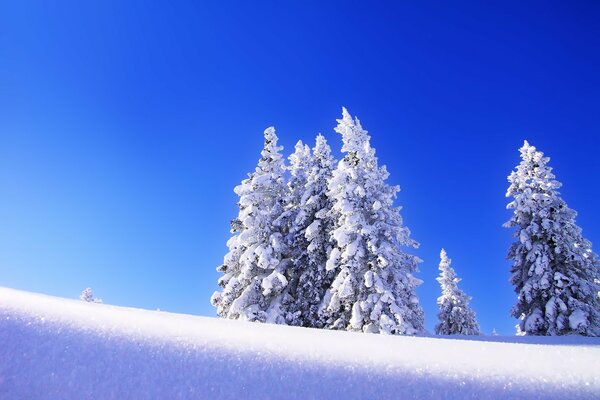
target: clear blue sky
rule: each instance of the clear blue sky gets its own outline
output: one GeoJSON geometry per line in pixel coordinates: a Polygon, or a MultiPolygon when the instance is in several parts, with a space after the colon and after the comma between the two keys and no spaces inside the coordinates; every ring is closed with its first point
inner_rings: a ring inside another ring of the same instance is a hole
{"type": "Polygon", "coordinates": [[[416,254],[424,260],[419,277],[425,281],[419,291],[429,330],[435,325],[439,249],[446,247],[485,332],[514,333],[514,322],[508,315],[514,299],[505,256],[512,236],[501,224],[510,217],[505,208],[506,177],[519,161],[518,149],[525,138],[551,157],[566,202],[580,213],[578,221],[588,239],[600,246],[599,182],[600,108],[600,2],[505,2],[492,5],[476,1],[449,6],[448,2],[293,2],[169,2],[160,6],[146,1],[33,2],[17,1],[0,4],[0,285],[72,298],[89,285],[106,303],[214,316],[209,297],[216,288],[216,269],[225,254],[230,219],[236,216],[234,186],[256,166],[265,126],[275,125],[287,155],[297,139],[312,143],[316,132],[322,132],[338,153],[341,139],[332,131],[343,104],[370,130],[381,163],[389,165],[390,182],[403,187],[398,200],[414,238],[423,244],[416,254]]]}

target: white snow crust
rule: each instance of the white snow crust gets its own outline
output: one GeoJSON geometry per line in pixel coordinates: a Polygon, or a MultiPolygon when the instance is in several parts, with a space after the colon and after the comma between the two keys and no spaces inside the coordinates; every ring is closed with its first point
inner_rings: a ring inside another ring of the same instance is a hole
{"type": "Polygon", "coordinates": [[[531,399],[600,398],[600,339],[573,336],[561,337],[452,337],[448,338],[392,336],[300,328],[167,313],[70,300],[4,288],[0,288],[0,399],[336,399],[478,399],[523,398],[531,399]]]}

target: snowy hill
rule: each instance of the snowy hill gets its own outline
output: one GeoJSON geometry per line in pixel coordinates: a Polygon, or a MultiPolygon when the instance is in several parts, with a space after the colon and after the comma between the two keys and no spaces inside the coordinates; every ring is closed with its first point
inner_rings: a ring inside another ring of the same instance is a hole
{"type": "Polygon", "coordinates": [[[443,339],[428,337],[400,337],[317,330],[257,324],[88,303],[0,288],[0,399],[284,399],[339,398],[347,399],[392,398],[396,399],[533,398],[600,398],[600,340],[575,337],[559,338],[478,338],[474,340],[443,339]]]}

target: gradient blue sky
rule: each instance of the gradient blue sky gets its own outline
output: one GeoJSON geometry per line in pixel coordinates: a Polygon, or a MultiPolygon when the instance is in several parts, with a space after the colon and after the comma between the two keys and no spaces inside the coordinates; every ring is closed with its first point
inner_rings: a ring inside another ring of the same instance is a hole
{"type": "Polygon", "coordinates": [[[513,334],[515,321],[508,314],[516,295],[508,281],[508,262],[504,259],[512,234],[500,226],[511,215],[505,209],[506,177],[519,161],[518,149],[525,138],[551,157],[566,202],[580,213],[578,220],[587,238],[600,245],[599,185],[600,105],[600,2],[504,2],[493,5],[482,2],[327,2],[171,2],[161,5],[145,1],[34,2],[18,1],[0,3],[0,285],[74,298],[88,285],[107,303],[204,315],[215,315],[208,298],[216,288],[216,268],[224,255],[230,219],[236,216],[234,186],[256,166],[265,126],[275,125],[287,155],[298,138],[312,145],[316,132],[322,132],[339,155],[340,139],[332,130],[344,104],[370,132],[381,163],[389,165],[390,182],[403,187],[398,200],[406,223],[422,246],[416,253],[422,259],[420,296],[429,330],[435,325],[439,250],[446,247],[485,332],[513,334]]]}

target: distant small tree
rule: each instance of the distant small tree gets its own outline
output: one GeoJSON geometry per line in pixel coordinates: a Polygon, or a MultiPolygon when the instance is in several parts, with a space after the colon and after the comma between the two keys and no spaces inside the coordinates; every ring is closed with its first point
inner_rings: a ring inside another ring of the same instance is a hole
{"type": "Polygon", "coordinates": [[[84,289],[80,295],[80,300],[87,302],[98,303],[102,303],[102,299],[98,298],[95,297],[93,291],[89,286],[88,288],[84,289]]]}
{"type": "Polygon", "coordinates": [[[583,237],[581,228],[575,222],[576,212],[568,207],[558,191],[561,186],[548,166],[549,158],[525,141],[520,151],[522,160],[515,171],[507,178],[510,183],[506,196],[514,198],[506,207],[515,211],[510,219],[504,226],[508,228],[515,228],[514,241],[509,250],[508,258],[512,260],[511,279],[517,294],[517,302],[512,309],[512,316],[519,318],[518,332],[534,335],[556,335],[577,334],[591,336],[600,336],[599,262],[590,242],[583,237]]]}
{"type": "Polygon", "coordinates": [[[457,285],[460,280],[451,266],[451,261],[448,257],[444,249],[440,252],[441,261],[439,266],[440,274],[437,280],[440,284],[442,290],[442,294],[437,300],[440,310],[438,316],[439,322],[434,329],[437,335],[453,335],[457,334],[466,335],[479,335],[480,331],[474,311],[470,308],[469,303],[470,299],[457,285]]]}

